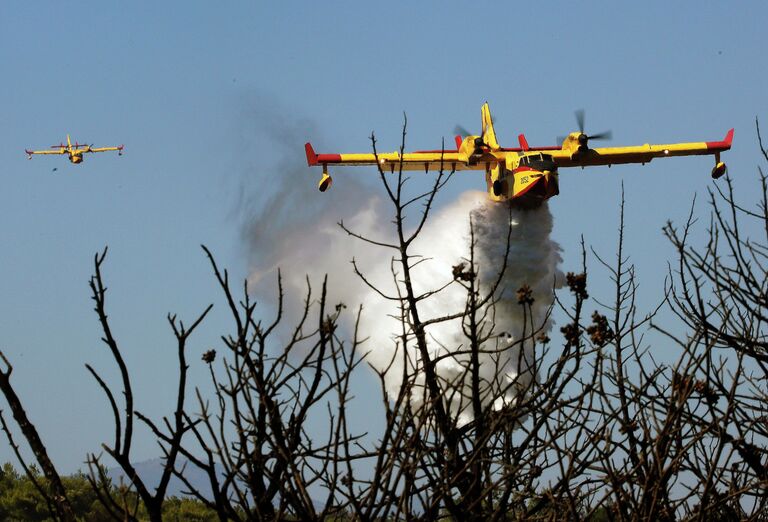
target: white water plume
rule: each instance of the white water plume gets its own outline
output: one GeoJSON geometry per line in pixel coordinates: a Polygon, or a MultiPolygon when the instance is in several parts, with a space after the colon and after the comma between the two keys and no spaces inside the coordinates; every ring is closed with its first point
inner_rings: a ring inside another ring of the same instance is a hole
{"type": "MultiPolygon", "coordinates": [[[[530,343],[525,344],[527,353],[522,353],[516,340],[531,333],[531,325],[546,333],[550,328],[547,313],[553,301],[553,290],[561,285],[559,246],[550,239],[552,217],[546,203],[534,210],[509,210],[508,205],[490,202],[485,192],[468,192],[432,215],[411,249],[411,253],[428,259],[414,267],[411,275],[417,295],[446,286],[442,291],[419,302],[418,311],[422,321],[463,312],[467,301],[467,291],[454,280],[454,267],[463,263],[468,271],[470,252],[470,216],[475,230],[475,269],[481,297],[487,294],[503,268],[510,222],[511,235],[506,269],[499,285],[492,317],[486,317],[486,330],[492,327],[492,337],[485,343],[480,354],[480,371],[486,404],[492,400],[496,408],[514,401],[518,386],[526,386],[534,375],[525,369],[531,363],[530,343]],[[533,302],[529,310],[532,317],[524,317],[525,308],[518,303],[517,291],[526,284],[530,288],[533,302]]],[[[401,341],[403,330],[398,303],[385,299],[369,288],[354,274],[350,262],[353,257],[368,280],[386,295],[398,295],[391,269],[400,275],[402,271],[392,259],[396,252],[349,236],[335,224],[335,220],[327,213],[284,236],[271,253],[268,267],[281,266],[287,294],[295,300],[305,292],[307,273],[316,288],[324,274],[328,273],[329,303],[344,302],[351,311],[362,303],[361,338],[368,338],[363,347],[371,364],[378,369],[389,368],[385,378],[388,393],[395,398],[402,384],[403,366],[407,358],[409,371],[417,370],[412,381],[419,387],[423,382],[415,340],[410,339],[404,359],[401,341]]],[[[444,385],[453,383],[448,400],[458,425],[470,422],[467,339],[463,331],[461,318],[427,326],[428,344],[431,356],[440,358],[436,370],[444,385]]],[[[343,220],[348,228],[361,235],[376,240],[391,242],[394,235],[390,214],[379,199],[372,198],[343,220]]],[[[412,397],[412,408],[422,406],[419,394],[412,397]]],[[[251,278],[259,279],[267,273],[256,269],[251,278]]]]}
{"type": "MultiPolygon", "coordinates": [[[[546,204],[534,210],[510,210],[507,205],[490,201],[484,192],[468,192],[433,216],[413,246],[413,252],[431,259],[416,266],[411,273],[416,295],[440,288],[453,279],[453,268],[463,262],[465,271],[469,270],[470,246],[470,218],[474,231],[474,269],[481,298],[490,292],[503,272],[493,307],[484,307],[484,330],[491,337],[481,346],[479,373],[484,402],[493,401],[496,408],[513,402],[519,389],[527,386],[533,376],[529,370],[532,363],[531,342],[525,343],[523,352],[518,341],[534,331],[545,332],[549,330],[548,312],[553,301],[554,288],[561,285],[562,276],[558,269],[560,258],[558,245],[550,240],[552,217],[546,204]],[[518,292],[525,284],[530,288],[533,301],[529,309],[531,315],[525,318],[526,308],[518,303],[518,292]],[[511,237],[504,271],[508,232],[511,237]]],[[[391,365],[387,377],[387,391],[392,396],[396,395],[402,382],[403,366],[407,362],[409,370],[422,368],[413,338],[403,358],[400,320],[393,317],[397,312],[392,303],[384,301],[376,294],[370,293],[364,297],[363,330],[371,336],[369,361],[380,370],[391,365]]],[[[437,359],[436,370],[445,388],[450,390],[450,406],[458,425],[471,421],[468,340],[460,318],[430,325],[427,329],[430,357],[437,359]]],[[[467,302],[467,289],[454,282],[440,292],[427,298],[418,305],[420,320],[425,321],[463,312],[467,302]]],[[[413,382],[418,387],[423,385],[423,373],[419,372],[413,382]]],[[[412,407],[419,407],[422,398],[417,394],[412,399],[412,407]]],[[[394,287],[390,282],[387,292],[391,295],[394,287]]]]}

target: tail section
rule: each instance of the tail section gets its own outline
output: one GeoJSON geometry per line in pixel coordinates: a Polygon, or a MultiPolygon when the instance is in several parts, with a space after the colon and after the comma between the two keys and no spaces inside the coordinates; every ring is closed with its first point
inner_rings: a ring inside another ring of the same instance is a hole
{"type": "Polygon", "coordinates": [[[483,104],[481,111],[482,123],[482,141],[493,151],[500,149],[496,136],[488,103],[487,102],[483,104]]]}
{"type": "Polygon", "coordinates": [[[71,135],[67,134],[67,142],[68,148],[72,149],[71,148],[71,141],[70,136],[71,135]]]}

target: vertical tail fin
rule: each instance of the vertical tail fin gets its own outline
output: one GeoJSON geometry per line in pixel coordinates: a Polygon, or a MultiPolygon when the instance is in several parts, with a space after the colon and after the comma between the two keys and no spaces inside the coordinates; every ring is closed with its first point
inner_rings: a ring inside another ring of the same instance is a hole
{"type": "Polygon", "coordinates": [[[496,136],[488,103],[487,102],[483,104],[481,111],[482,125],[482,136],[483,142],[491,148],[491,150],[496,150],[500,149],[496,136]]]}
{"type": "Polygon", "coordinates": [[[71,135],[67,134],[67,142],[68,148],[72,149],[71,148],[71,141],[70,136],[71,135]]]}

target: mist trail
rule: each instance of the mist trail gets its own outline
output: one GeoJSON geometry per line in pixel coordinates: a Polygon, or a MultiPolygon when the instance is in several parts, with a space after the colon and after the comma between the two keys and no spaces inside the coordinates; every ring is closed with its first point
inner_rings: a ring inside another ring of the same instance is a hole
{"type": "MultiPolygon", "coordinates": [[[[351,213],[344,221],[348,228],[368,238],[390,242],[394,233],[389,208],[378,197],[367,197],[357,208],[321,214],[302,226],[271,232],[269,236],[281,238],[271,248],[268,265],[254,268],[252,279],[272,282],[275,268],[281,267],[286,293],[296,306],[305,293],[307,274],[316,293],[324,275],[328,273],[329,305],[343,301],[351,311],[363,304],[360,338],[368,338],[363,347],[369,362],[378,369],[390,368],[386,378],[387,392],[394,397],[399,391],[404,363],[398,337],[403,332],[397,303],[385,299],[369,288],[353,272],[352,257],[369,281],[387,295],[396,295],[392,271],[400,272],[398,264],[391,264],[394,251],[372,245],[347,235],[332,219],[342,213],[351,213]]],[[[497,280],[504,263],[510,213],[508,206],[490,201],[485,192],[463,193],[458,199],[433,213],[410,252],[429,258],[411,270],[416,294],[443,287],[453,280],[453,267],[468,260],[470,255],[470,216],[473,224],[475,237],[475,264],[480,291],[483,296],[497,280]]],[[[561,261],[559,246],[550,239],[552,216],[546,204],[535,210],[512,210],[510,249],[494,312],[494,335],[483,348],[493,350],[510,346],[534,325],[548,331],[547,313],[553,300],[553,288],[561,286],[563,278],[558,266],[561,261]],[[516,292],[524,285],[531,287],[533,302],[527,328],[516,292]]],[[[496,406],[513,400],[515,391],[507,386],[516,379],[523,385],[533,376],[523,368],[532,355],[512,346],[501,354],[481,353],[481,379],[499,389],[507,389],[506,397],[498,398],[496,406]]],[[[466,290],[454,282],[439,293],[420,302],[419,311],[422,321],[462,312],[466,304],[466,290]]],[[[433,357],[467,349],[460,319],[428,326],[428,341],[433,357]]],[[[451,358],[443,358],[436,366],[441,379],[454,382],[465,373],[468,355],[462,354],[451,358]]],[[[460,393],[452,397],[452,408],[461,425],[471,420],[471,412],[464,411],[468,403],[460,393]]],[[[409,369],[419,368],[417,353],[408,351],[409,369]]],[[[424,381],[417,374],[416,385],[424,381]]],[[[421,405],[416,398],[413,407],[421,405]]]]}

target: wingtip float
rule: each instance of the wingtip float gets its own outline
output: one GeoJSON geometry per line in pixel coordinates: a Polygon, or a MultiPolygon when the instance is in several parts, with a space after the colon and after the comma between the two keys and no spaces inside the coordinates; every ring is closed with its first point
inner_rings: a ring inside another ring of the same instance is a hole
{"type": "Polygon", "coordinates": [[[58,145],[53,145],[47,150],[32,150],[24,149],[30,161],[33,155],[58,155],[67,154],[70,162],[74,164],[82,163],[84,154],[89,153],[116,151],[121,156],[123,155],[124,145],[113,147],[95,147],[91,144],[87,144],[71,143],[70,135],[67,135],[67,143],[61,143],[58,145]]]}
{"type": "Polygon", "coordinates": [[[328,170],[329,165],[348,166],[378,165],[381,169],[393,172],[397,169],[410,170],[473,170],[484,171],[489,199],[496,201],[514,201],[522,206],[535,206],[559,193],[558,168],[637,163],[645,164],[655,158],[692,155],[713,155],[716,163],[711,172],[712,178],[717,179],[727,172],[726,164],[719,159],[722,152],[731,149],[735,129],[730,129],[723,140],[719,141],[593,148],[588,145],[591,140],[610,139],[610,132],[589,135],[585,132],[583,112],[577,113],[578,130],[563,138],[560,146],[531,147],[523,133],[518,136],[519,148],[502,148],[497,141],[489,106],[486,102],[481,109],[481,135],[456,136],[456,149],[372,154],[317,154],[310,143],[304,144],[308,166],[322,166],[322,175],[317,187],[322,193],[329,189],[333,181],[328,170]]]}

